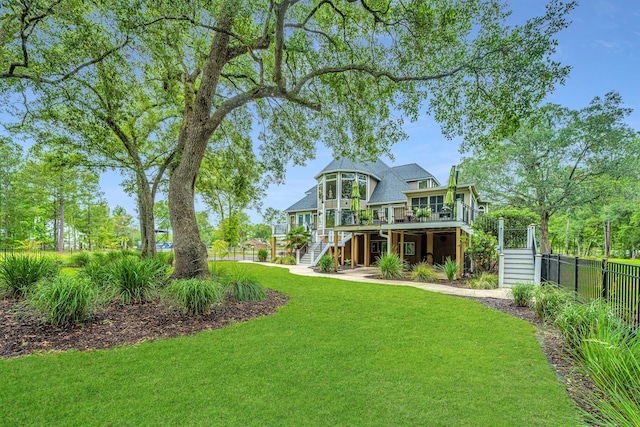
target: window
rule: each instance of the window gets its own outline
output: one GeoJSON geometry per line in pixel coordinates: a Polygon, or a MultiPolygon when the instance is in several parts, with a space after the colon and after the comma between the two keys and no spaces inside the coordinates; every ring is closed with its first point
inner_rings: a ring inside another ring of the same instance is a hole
{"type": "Polygon", "coordinates": [[[441,196],[430,196],[429,201],[430,207],[433,213],[434,212],[440,212],[442,209],[444,200],[444,196],[440,195],[441,196]]]}
{"type": "Polygon", "coordinates": [[[328,209],[325,214],[326,216],[326,222],[325,226],[328,228],[333,228],[335,225],[335,219],[336,211],[333,209],[328,209]]]}
{"type": "Polygon", "coordinates": [[[358,183],[360,195],[360,199],[362,200],[366,200],[367,196],[367,176],[362,174],[358,174],[358,183]]]}
{"type": "Polygon", "coordinates": [[[352,195],[352,189],[355,179],[355,173],[341,173],[341,199],[351,199],[352,195]]]}
{"type": "Polygon", "coordinates": [[[413,210],[415,210],[419,208],[424,208],[428,206],[428,197],[420,197],[416,198],[412,198],[411,201],[411,205],[413,210]]]}
{"type": "Polygon", "coordinates": [[[326,192],[325,196],[326,200],[333,200],[337,198],[337,175],[335,174],[328,174],[325,179],[326,181],[326,192]]]}
{"type": "Polygon", "coordinates": [[[418,182],[418,187],[419,189],[423,189],[430,188],[431,187],[430,182],[430,180],[423,180],[418,182]]]}
{"type": "Polygon", "coordinates": [[[464,193],[456,193],[456,199],[459,199],[463,204],[464,202],[464,193]]]}

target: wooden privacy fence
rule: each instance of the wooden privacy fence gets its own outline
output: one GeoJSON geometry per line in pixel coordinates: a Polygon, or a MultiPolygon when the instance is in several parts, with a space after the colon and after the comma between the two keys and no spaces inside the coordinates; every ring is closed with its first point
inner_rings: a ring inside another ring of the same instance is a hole
{"type": "Polygon", "coordinates": [[[584,301],[602,297],[617,307],[623,317],[637,326],[640,326],[640,266],[613,262],[608,262],[607,259],[597,260],[551,254],[542,254],[541,280],[545,282],[552,282],[557,284],[562,288],[575,294],[579,300],[584,301]]]}

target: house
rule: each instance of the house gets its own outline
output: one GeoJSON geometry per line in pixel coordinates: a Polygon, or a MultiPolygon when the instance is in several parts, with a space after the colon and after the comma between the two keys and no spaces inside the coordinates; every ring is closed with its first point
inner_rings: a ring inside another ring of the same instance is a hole
{"type": "Polygon", "coordinates": [[[314,177],[318,184],[309,189],[301,199],[285,210],[287,217],[286,227],[274,228],[274,235],[282,234],[295,227],[302,226],[312,232],[312,241],[303,251],[301,262],[314,266],[322,254],[329,252],[342,264],[369,266],[385,253],[396,253],[410,264],[424,262],[441,264],[448,257],[456,260],[462,266],[465,243],[463,237],[473,233],[471,225],[476,218],[487,211],[487,203],[480,200],[475,185],[451,183],[444,186],[433,175],[416,163],[390,167],[380,160],[367,163],[343,158],[334,160],[314,177]],[[449,199],[454,202],[447,203],[447,191],[452,192],[449,199]]]}

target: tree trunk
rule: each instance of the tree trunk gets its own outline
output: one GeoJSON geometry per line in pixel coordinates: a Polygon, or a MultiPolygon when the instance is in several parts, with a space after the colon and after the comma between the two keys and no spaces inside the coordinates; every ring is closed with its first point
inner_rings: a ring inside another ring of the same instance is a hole
{"type": "Polygon", "coordinates": [[[150,188],[149,182],[143,172],[137,173],[137,185],[138,189],[137,196],[139,217],[140,225],[142,258],[154,258],[156,254],[155,222],[154,211],[154,197],[150,188]]]}
{"type": "Polygon", "coordinates": [[[209,139],[224,118],[225,112],[218,114],[214,123],[209,121],[220,75],[227,60],[229,36],[233,21],[232,15],[234,11],[230,4],[223,2],[220,11],[218,25],[220,29],[214,36],[209,53],[202,68],[202,79],[196,95],[193,85],[187,85],[185,96],[185,108],[183,112],[183,122],[178,141],[177,161],[170,174],[168,199],[170,219],[174,236],[175,269],[172,275],[174,279],[184,278],[209,277],[207,248],[200,238],[195,212],[194,201],[195,182],[209,139]]]}
{"type": "Polygon", "coordinates": [[[208,257],[206,245],[201,241],[197,224],[194,205],[194,193],[195,179],[200,163],[182,161],[170,176],[168,200],[170,219],[174,237],[175,266],[172,278],[177,279],[183,278],[204,277],[209,276],[208,263],[208,257]]]}
{"type": "Polygon", "coordinates": [[[61,194],[59,201],[59,216],[58,233],[57,252],[64,252],[64,198],[61,194]]]}
{"type": "Polygon", "coordinates": [[[551,248],[549,238],[548,224],[549,216],[546,211],[542,211],[540,215],[540,252],[543,254],[547,254],[551,253],[551,248]]]}
{"type": "Polygon", "coordinates": [[[610,256],[610,250],[611,242],[610,238],[611,230],[611,225],[610,221],[606,221],[603,223],[604,237],[604,258],[609,258],[610,256]]]}

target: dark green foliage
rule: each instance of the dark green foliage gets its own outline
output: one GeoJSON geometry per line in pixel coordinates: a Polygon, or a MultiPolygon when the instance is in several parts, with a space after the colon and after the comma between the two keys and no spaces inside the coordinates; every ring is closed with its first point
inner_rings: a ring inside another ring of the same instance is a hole
{"type": "Polygon", "coordinates": [[[265,262],[269,254],[267,250],[263,248],[261,249],[259,249],[257,255],[259,261],[261,262],[265,262]]]}
{"type": "Polygon", "coordinates": [[[141,260],[133,256],[128,256],[119,260],[114,263],[111,277],[111,284],[116,294],[121,300],[123,304],[143,302],[149,300],[153,291],[161,285],[165,279],[167,266],[158,260],[149,258],[141,260]]]}
{"type": "Polygon", "coordinates": [[[331,257],[327,255],[323,255],[320,259],[318,263],[318,267],[321,272],[328,272],[335,271],[334,259],[331,257]]]}
{"type": "Polygon", "coordinates": [[[57,263],[53,258],[48,257],[10,254],[4,257],[0,262],[0,286],[6,293],[15,298],[22,297],[32,290],[34,286],[39,280],[47,278],[50,279],[56,276],[59,270],[57,263]]]}
{"type": "Polygon", "coordinates": [[[405,267],[406,267],[404,263],[397,254],[388,254],[383,256],[377,261],[377,265],[379,270],[379,277],[386,279],[400,279],[405,277],[405,267]]]}
{"type": "Polygon", "coordinates": [[[438,283],[438,276],[436,272],[433,268],[426,263],[419,263],[414,266],[410,274],[411,279],[418,282],[433,283],[438,283]]]}
{"type": "Polygon", "coordinates": [[[466,250],[474,264],[474,269],[481,271],[490,271],[492,267],[497,259],[497,253],[496,248],[498,244],[497,237],[480,229],[475,231],[475,233],[469,237],[469,244],[466,250]]]}
{"type": "Polygon", "coordinates": [[[122,253],[119,251],[113,250],[109,250],[111,251],[108,251],[104,254],[106,263],[111,263],[119,260],[122,259],[122,253]]]}
{"type": "Polygon", "coordinates": [[[511,290],[516,306],[523,307],[532,307],[536,290],[536,285],[530,283],[522,282],[514,284],[511,290]]]}
{"type": "Polygon", "coordinates": [[[284,258],[282,263],[288,265],[296,265],[296,257],[290,255],[285,257],[284,258]]]}
{"type": "Polygon", "coordinates": [[[546,322],[554,322],[558,314],[562,311],[564,307],[571,299],[567,293],[550,283],[545,283],[536,289],[534,309],[541,319],[546,322]]]}
{"type": "Polygon", "coordinates": [[[181,308],[184,313],[189,316],[194,316],[207,313],[213,308],[221,305],[224,299],[224,293],[220,284],[212,280],[206,279],[187,279],[183,280],[176,280],[171,283],[165,288],[164,292],[171,302],[181,308]]]}
{"type": "Polygon", "coordinates": [[[458,272],[458,266],[457,262],[453,260],[448,256],[445,260],[444,264],[435,266],[442,271],[446,275],[448,282],[453,282],[455,279],[458,272]]]}
{"type": "Polygon", "coordinates": [[[304,226],[300,226],[290,230],[286,235],[287,243],[286,248],[290,250],[294,250],[300,248],[306,244],[310,240],[311,236],[310,232],[306,230],[304,226]]]}
{"type": "Polygon", "coordinates": [[[91,315],[95,308],[98,298],[98,288],[88,279],[80,276],[72,277],[61,275],[51,281],[43,282],[38,286],[34,296],[31,301],[34,307],[43,314],[49,324],[56,326],[71,324],[81,323],[91,315]]]}
{"type": "Polygon", "coordinates": [[[105,289],[109,286],[112,276],[112,265],[108,263],[105,263],[105,257],[100,257],[89,262],[79,273],[80,276],[88,278],[93,283],[100,289],[105,289]]]}
{"type": "Polygon", "coordinates": [[[233,301],[256,301],[266,299],[267,295],[262,286],[257,280],[256,278],[248,274],[247,270],[237,270],[230,273],[226,280],[223,284],[224,290],[229,299],[233,301]]]}
{"type": "Polygon", "coordinates": [[[85,267],[91,260],[91,256],[88,252],[84,251],[79,251],[81,252],[77,252],[73,253],[70,257],[71,263],[72,266],[81,267],[85,267]]]}

